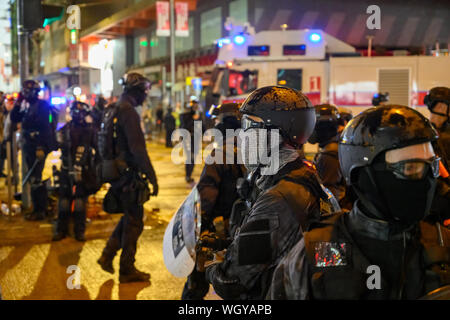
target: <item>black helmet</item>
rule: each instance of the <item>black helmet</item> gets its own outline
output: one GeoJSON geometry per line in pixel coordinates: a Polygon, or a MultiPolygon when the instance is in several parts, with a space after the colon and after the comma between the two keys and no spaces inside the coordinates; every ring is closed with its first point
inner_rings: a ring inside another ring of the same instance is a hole
{"type": "MultiPolygon", "coordinates": [[[[240,111],[243,115],[247,115],[259,117],[263,122],[264,128],[277,128],[285,140],[294,146],[297,147],[305,143],[313,131],[315,124],[315,110],[309,99],[301,92],[291,88],[279,86],[268,86],[257,89],[250,94],[241,106],[240,111]]],[[[247,125],[243,123],[242,127],[245,129],[247,125]]]]}
{"type": "Polygon", "coordinates": [[[331,104],[323,104],[315,106],[316,122],[314,130],[312,134],[308,140],[311,144],[319,143],[319,145],[329,142],[333,138],[337,136],[340,117],[337,107],[331,104]]]}
{"type": "Polygon", "coordinates": [[[71,105],[70,110],[70,115],[73,121],[78,124],[85,124],[86,122],[86,118],[90,113],[91,109],[89,105],[83,102],[78,101],[74,101],[71,105]]]}
{"type": "Polygon", "coordinates": [[[124,91],[128,92],[129,91],[134,88],[136,88],[140,90],[145,92],[151,88],[151,81],[142,75],[138,73],[128,73],[130,74],[125,74],[123,78],[120,81],[124,88],[124,91]]]}
{"type": "Polygon", "coordinates": [[[222,117],[222,118],[230,116],[236,117],[236,118],[240,119],[240,114],[239,110],[240,104],[236,103],[227,103],[216,106],[212,105],[209,112],[212,118],[222,117]]]}
{"type": "Polygon", "coordinates": [[[450,88],[446,87],[433,87],[429,92],[424,98],[424,102],[427,106],[430,112],[433,113],[448,117],[449,110],[450,106],[450,88]],[[438,102],[442,102],[446,104],[447,104],[447,114],[443,114],[432,111],[434,107],[438,102]]]}
{"type": "Polygon", "coordinates": [[[38,82],[34,80],[27,80],[23,82],[22,88],[22,92],[21,92],[25,99],[28,100],[37,98],[38,95],[41,88],[38,82]]]}
{"type": "Polygon", "coordinates": [[[350,109],[343,107],[338,107],[338,111],[340,116],[339,123],[340,125],[344,125],[350,121],[353,117],[352,111],[350,109]]]}
{"type": "Polygon", "coordinates": [[[379,106],[381,102],[388,102],[389,100],[389,93],[385,92],[387,93],[378,93],[374,94],[372,101],[372,105],[375,106],[379,106]]]}
{"type": "Polygon", "coordinates": [[[352,184],[352,171],[357,168],[371,165],[376,156],[385,151],[405,147],[411,145],[434,141],[438,138],[438,134],[429,121],[422,114],[411,108],[399,105],[387,105],[366,110],[358,115],[349,122],[341,135],[338,152],[341,169],[344,177],[348,185],[352,184]]]}

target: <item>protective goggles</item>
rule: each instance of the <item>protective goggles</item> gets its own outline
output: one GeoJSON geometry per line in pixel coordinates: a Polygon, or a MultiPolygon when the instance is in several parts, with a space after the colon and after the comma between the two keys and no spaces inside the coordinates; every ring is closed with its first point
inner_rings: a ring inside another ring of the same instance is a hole
{"type": "Polygon", "coordinates": [[[255,129],[260,128],[264,128],[265,126],[264,120],[256,116],[244,114],[241,120],[241,125],[243,130],[246,131],[249,129],[253,128],[255,129]]]}
{"type": "Polygon", "coordinates": [[[410,159],[393,163],[386,163],[385,169],[386,169],[394,173],[395,176],[400,179],[413,180],[418,180],[423,179],[430,169],[434,178],[439,177],[440,173],[439,166],[440,158],[435,156],[426,160],[427,159],[410,159]]]}

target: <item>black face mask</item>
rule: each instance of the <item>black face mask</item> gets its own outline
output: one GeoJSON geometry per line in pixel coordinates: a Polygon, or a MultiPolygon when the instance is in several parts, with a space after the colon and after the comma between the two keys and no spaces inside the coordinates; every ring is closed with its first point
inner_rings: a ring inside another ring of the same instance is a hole
{"type": "Polygon", "coordinates": [[[137,105],[136,106],[142,105],[142,104],[145,100],[147,96],[147,94],[143,91],[136,87],[132,88],[126,93],[131,96],[135,99],[137,105]]]}
{"type": "Polygon", "coordinates": [[[436,185],[436,180],[429,171],[424,178],[419,180],[409,180],[397,178],[392,172],[387,170],[378,171],[367,168],[360,172],[357,184],[358,185],[357,192],[360,197],[363,207],[367,208],[374,217],[406,227],[413,225],[423,219],[429,212],[432,202],[436,185]],[[371,170],[375,185],[369,175],[368,170],[371,170]],[[372,210],[375,206],[376,210],[372,210]]]}
{"type": "Polygon", "coordinates": [[[86,121],[85,118],[89,115],[88,112],[87,112],[83,110],[72,110],[71,115],[72,120],[74,124],[81,126],[82,126],[86,125],[86,121]]]}

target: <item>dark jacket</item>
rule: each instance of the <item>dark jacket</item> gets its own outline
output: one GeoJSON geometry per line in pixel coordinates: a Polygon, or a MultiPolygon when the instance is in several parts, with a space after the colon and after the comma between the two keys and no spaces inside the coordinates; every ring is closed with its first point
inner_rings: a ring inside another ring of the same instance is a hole
{"type": "MultiPolygon", "coordinates": [[[[245,165],[237,163],[237,154],[238,150],[235,146],[233,153],[234,158],[232,163],[227,163],[226,154],[227,156],[227,147],[234,147],[236,140],[232,139],[226,140],[225,129],[236,129],[236,127],[226,122],[215,127],[221,131],[223,135],[224,147],[219,150],[223,154],[222,164],[217,163],[205,164],[197,186],[201,199],[202,231],[207,230],[214,231],[213,222],[214,218],[221,216],[225,219],[229,219],[232,211],[233,203],[239,198],[236,188],[236,183],[238,179],[244,177],[246,172],[245,165]],[[228,145],[226,142],[230,142],[228,145]]],[[[219,149],[214,149],[212,155],[214,156],[219,149]]]]}
{"type": "Polygon", "coordinates": [[[117,139],[119,154],[118,158],[125,161],[128,167],[135,169],[137,171],[144,173],[152,184],[157,182],[156,175],[146,149],[146,145],[144,135],[141,129],[139,115],[135,109],[137,104],[134,98],[128,95],[123,94],[117,103],[119,108],[117,116],[118,120],[117,139]]]}
{"type": "Polygon", "coordinates": [[[450,283],[449,270],[450,262],[448,254],[450,247],[450,230],[427,222],[421,222],[402,233],[393,234],[387,222],[368,218],[358,207],[358,201],[350,213],[335,214],[312,226],[310,231],[306,232],[303,239],[296,244],[291,251],[280,263],[274,273],[272,284],[267,297],[271,299],[416,299],[437,288],[450,283]],[[379,289],[368,289],[367,281],[374,271],[368,271],[369,266],[379,266],[381,279],[379,289]],[[439,244],[439,233],[443,240],[443,244],[439,244]]]}
{"type": "Polygon", "coordinates": [[[29,108],[21,112],[21,104],[17,103],[15,105],[11,112],[11,121],[15,123],[22,123],[21,127],[24,143],[36,147],[42,147],[46,152],[50,152],[54,147],[54,127],[55,129],[54,123],[58,119],[53,119],[52,110],[50,105],[46,101],[38,99],[28,107],[29,108]]]}
{"type": "Polygon", "coordinates": [[[341,172],[340,167],[338,153],[338,145],[337,141],[332,141],[325,145],[320,147],[319,151],[316,155],[314,161],[320,178],[325,187],[327,187],[334,195],[339,202],[345,197],[346,193],[346,188],[345,181],[341,172]]]}
{"type": "Polygon", "coordinates": [[[172,114],[168,112],[165,116],[164,119],[164,124],[165,128],[167,131],[171,131],[175,130],[176,126],[176,121],[172,114]]]}
{"type": "Polygon", "coordinates": [[[62,159],[60,182],[61,188],[60,192],[64,195],[72,194],[72,190],[66,190],[74,186],[76,187],[74,196],[83,197],[96,192],[100,186],[97,180],[96,173],[96,167],[99,161],[97,146],[97,138],[96,131],[93,124],[89,125],[76,125],[71,121],[58,130],[57,137],[58,142],[61,149],[61,161],[62,159]],[[74,172],[81,169],[81,180],[77,181],[72,177],[69,176],[69,172],[74,172]]]}
{"type": "MultiPolygon", "coordinates": [[[[213,285],[216,292],[224,299],[262,299],[267,291],[273,271],[277,264],[302,237],[302,230],[305,230],[311,221],[319,219],[326,201],[318,196],[319,191],[312,191],[316,189],[322,190],[315,169],[298,158],[280,169],[278,174],[268,179],[273,179],[273,183],[265,183],[266,188],[260,191],[256,200],[228,249],[223,263],[214,265],[207,269],[207,277],[213,285]],[[223,273],[228,279],[239,279],[238,284],[222,286],[217,284],[218,273],[223,273]]],[[[332,210],[330,205],[327,210],[332,210]]]]}

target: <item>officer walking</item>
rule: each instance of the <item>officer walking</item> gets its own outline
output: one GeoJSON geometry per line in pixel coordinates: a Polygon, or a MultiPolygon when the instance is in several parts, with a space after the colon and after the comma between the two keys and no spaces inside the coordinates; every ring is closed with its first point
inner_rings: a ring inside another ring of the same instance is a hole
{"type": "Polygon", "coordinates": [[[369,109],[356,116],[347,126],[342,135],[339,146],[339,155],[342,171],[347,182],[353,186],[358,198],[350,213],[338,213],[312,225],[310,229],[278,266],[274,273],[272,285],[267,298],[273,299],[416,299],[437,288],[450,283],[449,266],[450,231],[438,223],[431,223],[427,220],[436,185],[436,179],[439,175],[439,159],[435,154],[431,143],[437,139],[437,133],[428,120],[415,110],[405,106],[389,105],[369,109]]]}
{"type": "Polygon", "coordinates": [[[316,105],[316,123],[314,131],[308,140],[312,145],[318,143],[319,147],[319,150],[315,157],[314,161],[319,175],[324,186],[328,188],[339,202],[342,207],[347,207],[345,204],[346,188],[345,181],[340,169],[338,154],[338,147],[339,135],[338,131],[340,116],[338,110],[334,105],[326,104],[316,105]]]}
{"type": "Polygon", "coordinates": [[[253,91],[244,102],[241,107],[243,131],[260,137],[259,142],[243,143],[241,147],[245,165],[249,171],[250,181],[247,196],[251,208],[248,213],[244,213],[242,222],[234,235],[233,241],[227,249],[222,263],[218,257],[207,269],[207,278],[219,295],[225,299],[262,299],[267,292],[274,268],[291,247],[299,241],[310,222],[320,218],[321,212],[331,212],[332,208],[329,199],[322,186],[313,165],[305,160],[299,150],[313,131],[315,123],[315,113],[314,108],[308,98],[300,92],[290,88],[277,86],[268,86],[253,91]],[[264,142],[276,141],[278,136],[279,144],[271,144],[269,161],[259,157],[256,162],[246,155],[261,153],[264,142]]]}
{"type": "Polygon", "coordinates": [[[38,94],[40,90],[40,84],[33,80],[26,80],[23,84],[22,89],[11,113],[10,118],[13,123],[21,123],[21,132],[22,146],[25,156],[25,161],[29,170],[31,187],[31,198],[33,206],[33,212],[24,218],[31,220],[41,220],[45,218],[47,203],[47,192],[45,184],[42,181],[42,174],[47,154],[56,149],[56,136],[55,132],[57,119],[56,115],[51,107],[46,101],[38,99],[38,94]]]}
{"type": "Polygon", "coordinates": [[[56,173],[59,185],[59,209],[56,232],[53,237],[53,241],[57,241],[61,240],[67,236],[70,217],[73,212],[75,240],[80,241],[85,241],[86,204],[88,195],[96,193],[100,186],[96,178],[96,166],[98,158],[97,153],[97,138],[90,107],[86,103],[75,101],[71,105],[70,112],[71,120],[62,127],[57,133],[57,140],[61,148],[61,158],[62,162],[61,171],[56,173]]]}
{"type": "MultiPolygon", "coordinates": [[[[245,165],[237,163],[237,149],[234,148],[236,140],[234,136],[226,138],[226,130],[236,130],[241,127],[239,109],[239,105],[235,103],[229,103],[218,106],[214,109],[212,115],[218,122],[214,128],[220,131],[223,137],[222,146],[218,146],[221,150],[223,157],[223,163],[217,163],[205,164],[197,186],[200,195],[201,205],[201,234],[207,236],[211,233],[215,233],[216,236],[221,236],[224,241],[230,234],[228,229],[229,221],[233,205],[238,196],[236,186],[238,179],[244,177],[246,170],[245,165]],[[226,162],[227,148],[233,148],[234,159],[232,163],[226,162]],[[214,223],[217,218],[221,221],[224,230],[217,230],[214,223]],[[222,235],[218,234],[222,231],[222,235]]],[[[202,266],[198,266],[189,276],[185,284],[182,295],[182,300],[198,300],[203,298],[208,292],[209,288],[209,284],[205,277],[205,273],[202,266]]],[[[214,155],[217,149],[211,154],[214,155]]]]}
{"type": "Polygon", "coordinates": [[[118,202],[122,208],[124,214],[109,239],[98,262],[105,271],[114,273],[112,262],[117,252],[121,247],[119,278],[120,282],[148,281],[151,276],[147,273],[137,270],[134,264],[137,244],[138,239],[143,229],[143,205],[150,197],[147,180],[152,184],[152,195],[156,196],[158,192],[158,185],[155,173],[147,152],[143,133],[141,129],[139,116],[135,108],[143,103],[149,91],[151,83],[148,79],[137,73],[130,73],[125,76],[123,81],[124,91],[117,103],[108,107],[103,119],[102,128],[99,134],[99,151],[102,158],[102,179],[111,183],[110,193],[118,202]]]}

